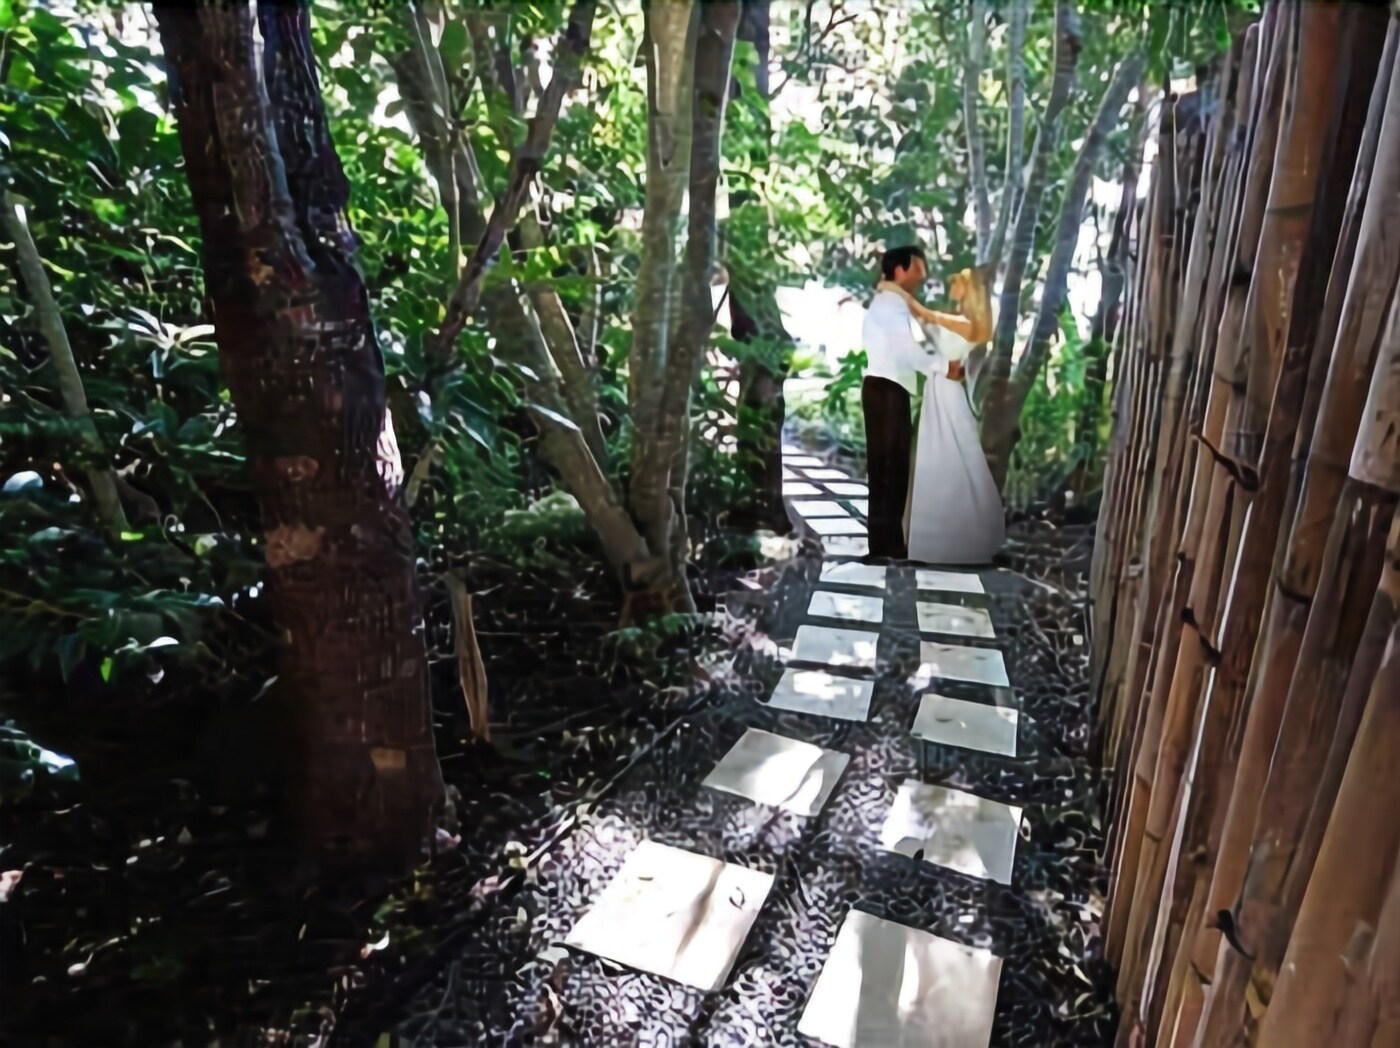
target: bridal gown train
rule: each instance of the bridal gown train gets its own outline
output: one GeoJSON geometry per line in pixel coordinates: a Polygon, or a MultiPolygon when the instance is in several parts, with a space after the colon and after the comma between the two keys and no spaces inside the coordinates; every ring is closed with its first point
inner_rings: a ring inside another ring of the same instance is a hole
{"type": "Polygon", "coordinates": [[[988,564],[1003,544],[1005,533],[1004,508],[980,443],[977,424],[962,383],[947,380],[947,357],[935,350],[927,374],[914,457],[913,473],[906,524],[909,560],[933,564],[988,564]]]}

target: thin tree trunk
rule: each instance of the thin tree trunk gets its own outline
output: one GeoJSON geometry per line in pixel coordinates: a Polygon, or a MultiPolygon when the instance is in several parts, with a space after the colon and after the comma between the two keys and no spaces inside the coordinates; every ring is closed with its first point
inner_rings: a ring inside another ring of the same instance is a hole
{"type": "Polygon", "coordinates": [[[720,179],[721,141],[738,25],[743,12],[739,0],[722,0],[703,5],[695,53],[693,112],[694,135],[688,188],[688,236],[680,277],[680,303],[670,335],[673,357],[665,377],[657,438],[653,446],[657,460],[645,467],[664,471],[672,516],[670,547],[673,573],[684,579],[689,547],[686,506],[693,388],[698,381],[716,321],[711,290],[717,263],[717,197],[720,179]]]}
{"type": "Polygon", "coordinates": [[[1068,104],[1083,43],[1078,15],[1070,0],[1060,0],[1056,7],[1054,76],[1031,156],[1031,174],[1020,207],[1002,285],[997,318],[988,360],[978,378],[975,399],[980,403],[986,399],[995,384],[1009,382],[1016,333],[1030,256],[1034,248],[1035,232],[1042,200],[1049,181],[1049,168],[1058,134],[1060,116],[1068,104]]]}
{"type": "Polygon", "coordinates": [[[634,437],[629,508],[652,552],[669,549],[672,517],[660,440],[666,375],[675,362],[669,339],[678,298],[678,228],[689,175],[692,144],[692,97],[698,8],[689,0],[658,0],[647,8],[644,47],[646,57],[649,105],[646,192],[639,271],[633,319],[629,398],[633,406],[634,437]]]}
{"type": "Polygon", "coordinates": [[[995,228],[985,257],[978,260],[980,264],[991,264],[999,270],[1002,263],[1006,235],[1020,199],[1022,187],[1025,128],[1026,79],[1024,51],[1030,0],[1010,0],[1008,13],[1007,78],[1008,132],[1004,180],[995,228]]]}
{"type": "Polygon", "coordinates": [[[967,46],[963,65],[962,90],[964,129],[968,153],[970,186],[974,204],[977,257],[980,264],[988,261],[993,231],[993,217],[986,163],[986,144],[979,118],[980,79],[983,69],[987,36],[985,0],[969,0],[969,16],[967,46]]]}
{"type": "MultiPolygon", "coordinates": [[[[739,365],[739,395],[736,403],[738,460],[749,476],[752,502],[731,515],[732,522],[785,535],[793,529],[784,505],[782,486],[782,433],[785,423],[784,385],[788,367],[788,351],[794,341],[785,327],[771,279],[763,272],[739,265],[740,259],[729,257],[730,286],[728,294],[731,338],[742,343],[762,342],[769,347],[779,347],[772,357],[757,353],[746,355],[739,365]]],[[[744,13],[737,38],[754,46],[757,60],[754,72],[756,92],[766,101],[770,96],[770,0],[743,0],[744,13]]],[[[748,191],[730,193],[730,212],[754,196],[748,191]]],[[[764,125],[765,139],[771,139],[771,127],[764,125]]]]}
{"type": "Polygon", "coordinates": [[[411,529],[398,493],[402,475],[385,404],[383,368],[363,283],[354,265],[355,240],[344,215],[349,189],[328,133],[313,58],[306,6],[262,6],[263,69],[259,68],[251,7],[156,4],[157,20],[168,63],[172,100],[203,240],[203,264],[223,372],[245,430],[253,482],[263,516],[272,608],[284,640],[279,653],[279,687],[288,707],[287,745],[298,839],[306,859],[321,872],[404,872],[431,835],[431,811],[442,795],[434,749],[411,529]]]}
{"type": "Polygon", "coordinates": [[[1131,55],[1118,66],[1078,154],[1061,207],[1054,246],[1046,271],[1038,315],[1028,344],[1014,373],[1004,378],[994,372],[987,391],[981,425],[982,443],[992,475],[1000,487],[1004,484],[1013,451],[1019,439],[1019,420],[1021,411],[1049,351],[1050,342],[1059,329],[1060,313],[1067,295],[1067,278],[1083,223],[1085,204],[1095,165],[1145,62],[1142,55],[1131,55]]]}
{"type": "MultiPolygon", "coordinates": [[[[81,376],[60,310],[45,272],[40,255],[30,232],[23,207],[13,194],[5,192],[3,204],[3,223],[14,241],[20,273],[33,301],[40,329],[48,346],[66,414],[76,421],[84,444],[96,460],[109,461],[108,455],[92,418],[81,376]]],[[[128,528],[128,522],[119,498],[116,474],[108,467],[88,470],[88,478],[97,517],[110,533],[119,534],[128,528]]]]}

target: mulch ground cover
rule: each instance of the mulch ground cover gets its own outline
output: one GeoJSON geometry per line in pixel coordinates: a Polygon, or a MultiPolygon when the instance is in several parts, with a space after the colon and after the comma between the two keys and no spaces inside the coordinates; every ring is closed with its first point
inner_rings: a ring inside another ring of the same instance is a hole
{"type": "Polygon", "coordinates": [[[778,670],[758,651],[760,637],[789,635],[817,571],[814,551],[741,578],[735,570],[710,571],[697,585],[703,603],[729,592],[718,643],[740,650],[735,666],[704,687],[685,679],[684,639],[650,651],[645,637],[614,633],[617,610],[600,575],[581,577],[570,588],[499,565],[473,566],[477,630],[490,678],[494,747],[468,742],[448,659],[438,667],[439,745],[461,841],[389,898],[349,905],[319,893],[288,894],[284,853],[269,840],[270,804],[243,797],[237,805],[215,805],[188,739],[210,732],[209,717],[182,711],[117,730],[118,717],[94,717],[91,728],[144,757],[127,775],[90,778],[80,795],[3,811],[4,868],[26,871],[0,915],[7,1044],[56,1044],[279,1043],[410,1044],[786,1044],[841,917],[851,905],[1008,953],[993,1044],[1105,1044],[1113,1017],[1109,971],[1098,958],[1099,830],[1087,764],[1087,643],[1082,605],[1089,531],[1032,519],[1015,527],[1007,563],[1032,581],[989,597],[1014,681],[1034,680],[1023,692],[1022,758],[1014,761],[910,744],[906,730],[913,708],[892,677],[878,687],[870,721],[821,732],[760,704],[778,670]],[[598,894],[634,844],[647,836],[776,873],[776,885],[724,992],[705,995],[552,947],[598,894]],[[874,838],[897,781],[912,774],[1028,806],[1011,889],[900,861],[869,861],[874,838]],[[844,789],[820,818],[803,820],[698,787],[702,778],[747,725],[788,732],[853,754],[844,789]]]}

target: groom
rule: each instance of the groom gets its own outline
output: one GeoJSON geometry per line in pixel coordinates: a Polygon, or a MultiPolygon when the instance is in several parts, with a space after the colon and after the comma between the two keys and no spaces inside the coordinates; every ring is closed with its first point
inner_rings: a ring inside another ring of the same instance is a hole
{"type": "MultiPolygon", "coordinates": [[[[868,360],[862,384],[862,405],[866,430],[869,489],[868,533],[870,558],[907,559],[907,545],[903,521],[910,480],[912,440],[911,395],[917,391],[917,376],[928,367],[929,355],[916,341],[911,330],[912,315],[907,295],[915,298],[927,279],[927,259],[919,246],[903,246],[885,251],[880,262],[882,284],[895,286],[879,290],[872,301],[863,324],[863,340],[868,360]]],[[[960,382],[965,374],[961,361],[949,361],[947,379],[960,382]]],[[[939,324],[953,328],[960,326],[961,317],[938,315],[939,324]]]]}

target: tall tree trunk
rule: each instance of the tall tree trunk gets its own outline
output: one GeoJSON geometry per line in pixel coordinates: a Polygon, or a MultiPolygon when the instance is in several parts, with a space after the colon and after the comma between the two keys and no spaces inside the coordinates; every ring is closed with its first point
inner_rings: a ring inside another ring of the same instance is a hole
{"type": "MultiPolygon", "coordinates": [[[[791,530],[782,495],[782,433],[786,419],[784,390],[789,349],[794,341],[785,327],[776,298],[776,288],[763,272],[753,272],[729,259],[730,284],[728,298],[731,321],[730,335],[736,342],[757,343],[776,352],[747,355],[740,363],[739,379],[737,448],[740,462],[749,477],[753,501],[733,515],[735,522],[785,535],[791,530]]],[[[755,88],[766,107],[770,93],[770,0],[743,0],[743,15],[737,37],[756,49],[755,88]]],[[[731,212],[753,194],[739,191],[730,195],[731,212]]],[[[769,160],[769,143],[765,141],[760,148],[762,163],[769,160]]],[[[771,127],[765,127],[766,136],[771,139],[771,127]]]]}
{"type": "Polygon", "coordinates": [[[979,118],[980,79],[983,69],[987,36],[985,0],[969,0],[967,45],[963,65],[962,86],[964,129],[968,152],[970,187],[974,205],[977,258],[980,264],[989,261],[993,231],[993,216],[986,162],[986,144],[979,118]]]}
{"type": "Polygon", "coordinates": [[[740,0],[720,0],[702,5],[695,49],[693,84],[693,138],[689,172],[687,241],[679,277],[678,302],[670,322],[668,360],[662,382],[657,428],[633,480],[656,475],[664,489],[670,512],[668,538],[674,576],[683,579],[689,550],[685,504],[693,388],[698,380],[715,321],[711,290],[716,263],[717,194],[719,186],[722,130],[737,28],[741,14],[740,0]]]}
{"type": "Polygon", "coordinates": [[[974,399],[981,404],[996,384],[1010,382],[1013,352],[1027,269],[1034,244],[1041,203],[1049,180],[1049,169],[1058,135],[1060,117],[1068,103],[1083,42],[1078,14],[1070,0],[1060,0],[1056,7],[1054,73],[1049,94],[1031,155],[1031,174],[1020,205],[1001,290],[997,319],[988,359],[977,380],[974,399]]]}
{"type": "Polygon", "coordinates": [[[1101,291],[1099,303],[1091,320],[1083,401],[1076,424],[1076,444],[1080,450],[1080,463],[1071,482],[1071,490],[1082,497],[1089,489],[1094,477],[1112,346],[1116,344],[1123,297],[1129,285],[1129,263],[1130,231],[1137,205],[1141,160],[1150,130],[1145,121],[1146,88],[1139,84],[1134,116],[1134,122],[1140,121],[1143,134],[1134,151],[1124,163],[1119,204],[1114,216],[1108,248],[1100,263],[1101,291]]]}
{"type": "Polygon", "coordinates": [[[1006,93],[1008,101],[1008,131],[1004,179],[996,224],[984,258],[979,258],[979,263],[994,265],[999,268],[1003,259],[1006,234],[1021,199],[1025,129],[1026,78],[1024,51],[1030,0],[1009,0],[1006,93]]]}
{"type": "Polygon", "coordinates": [[[981,429],[982,443],[991,472],[999,487],[1005,483],[1012,453],[1019,440],[1019,417],[1026,400],[1049,351],[1050,342],[1059,329],[1060,313],[1066,300],[1068,275],[1083,223],[1085,205],[1095,164],[1144,65],[1143,55],[1132,55],[1118,65],[1078,154],[1061,207],[1054,246],[1046,271],[1039,310],[1030,340],[1013,374],[1001,375],[995,363],[985,399],[981,429]]]}
{"type": "Polygon", "coordinates": [[[411,529],[398,493],[402,475],[385,404],[384,371],[364,284],[355,267],[355,240],[344,214],[349,190],[326,126],[305,5],[268,4],[260,8],[263,66],[259,68],[252,10],[247,4],[209,6],[162,3],[155,10],[169,68],[172,102],[202,234],[205,280],[225,377],[246,434],[254,487],[263,514],[271,605],[281,632],[278,691],[287,709],[287,745],[298,837],[307,859],[321,871],[403,871],[420,853],[431,832],[431,813],[442,792],[434,749],[411,529]]]}
{"type": "Polygon", "coordinates": [[[649,102],[646,189],[640,262],[633,319],[633,337],[629,368],[629,398],[633,406],[634,437],[629,507],[651,550],[656,553],[669,548],[672,516],[660,442],[666,376],[676,362],[670,341],[673,315],[678,306],[678,235],[682,206],[688,184],[693,132],[692,105],[697,7],[689,0],[658,0],[647,8],[644,40],[649,102]]]}

